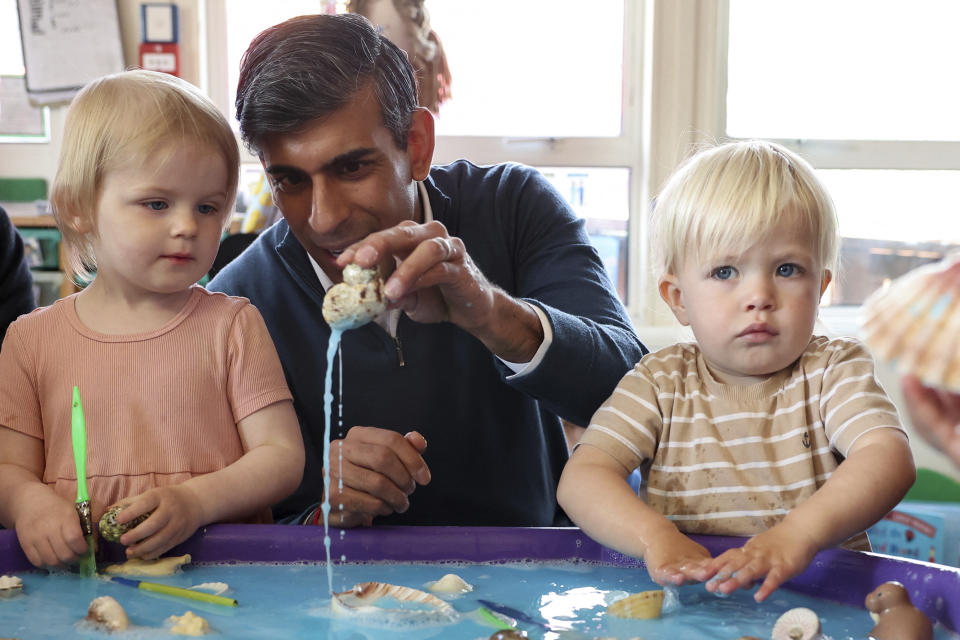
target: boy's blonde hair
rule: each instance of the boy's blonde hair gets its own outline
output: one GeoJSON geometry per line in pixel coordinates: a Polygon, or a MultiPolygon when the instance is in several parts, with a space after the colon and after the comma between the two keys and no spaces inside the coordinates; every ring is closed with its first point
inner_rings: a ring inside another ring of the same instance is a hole
{"type": "Polygon", "coordinates": [[[235,136],[227,120],[211,101],[190,83],[169,74],[144,70],[131,70],[95,79],[85,86],[73,100],[67,112],[58,169],[51,191],[51,205],[66,246],[69,266],[74,275],[87,280],[97,265],[91,242],[96,227],[95,213],[105,174],[120,165],[157,159],[158,153],[162,163],[175,151],[175,145],[184,140],[195,141],[221,153],[227,167],[225,226],[229,221],[239,181],[239,151],[235,136]]]}
{"type": "Polygon", "coordinates": [[[762,239],[786,216],[807,226],[818,243],[817,255],[823,268],[828,269],[836,276],[839,259],[840,240],[835,210],[832,200],[808,163],[799,156],[780,145],[765,141],[743,141],[723,144],[701,151],[690,158],[670,177],[655,202],[652,214],[652,233],[655,265],[661,275],[669,273],[676,274],[688,257],[702,260],[721,253],[740,254],[762,239]]]}

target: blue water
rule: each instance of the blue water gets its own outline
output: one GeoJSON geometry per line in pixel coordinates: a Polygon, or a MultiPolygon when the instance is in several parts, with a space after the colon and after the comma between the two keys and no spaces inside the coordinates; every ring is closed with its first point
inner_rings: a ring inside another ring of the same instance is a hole
{"type": "MultiPolygon", "coordinates": [[[[531,638],[570,640],[599,637],[683,640],[705,638],[734,639],[746,634],[768,639],[775,620],[787,609],[802,605],[819,612],[825,632],[833,640],[864,639],[873,625],[866,609],[844,606],[781,589],[759,606],[747,592],[739,592],[728,598],[717,598],[697,584],[680,588],[681,608],[657,620],[620,620],[604,614],[606,604],[626,594],[655,588],[644,569],[580,563],[536,564],[336,564],[333,587],[339,592],[363,581],[382,581],[426,590],[426,584],[454,572],[476,588],[471,593],[446,598],[462,616],[455,624],[444,626],[411,625],[385,630],[383,620],[371,619],[360,625],[357,620],[332,617],[325,563],[301,565],[190,565],[177,575],[151,580],[187,587],[206,582],[226,582],[231,588],[228,594],[240,602],[236,609],[153,594],[95,578],[85,579],[73,574],[19,573],[24,583],[23,594],[0,600],[0,637],[37,638],[151,638],[170,637],[163,621],[188,610],[207,619],[216,635],[223,638],[326,638],[342,640],[442,638],[446,640],[487,639],[495,630],[481,624],[469,613],[477,609],[477,599],[492,600],[520,610],[555,627],[553,632],[521,623],[531,638]],[[106,634],[82,623],[91,599],[110,594],[124,606],[133,627],[125,633],[106,634]]],[[[956,640],[958,636],[940,628],[935,638],[956,640]]]]}

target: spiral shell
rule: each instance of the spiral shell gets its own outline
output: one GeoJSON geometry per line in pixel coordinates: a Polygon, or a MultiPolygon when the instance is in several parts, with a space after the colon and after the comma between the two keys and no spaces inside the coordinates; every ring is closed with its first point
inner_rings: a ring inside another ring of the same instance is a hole
{"type": "Polygon", "coordinates": [[[821,638],[820,631],[821,627],[818,614],[809,608],[799,607],[787,611],[779,617],[773,628],[771,640],[817,640],[821,638]]]}
{"type": "Polygon", "coordinates": [[[129,626],[129,621],[126,613],[121,605],[113,598],[109,596],[101,596],[96,598],[90,603],[86,619],[103,627],[110,631],[119,631],[126,630],[129,626]]]}
{"type": "Polygon", "coordinates": [[[650,590],[629,595],[609,605],[606,609],[606,613],[622,618],[651,619],[660,617],[665,594],[663,590],[650,590]]]}
{"type": "Polygon", "coordinates": [[[332,328],[343,330],[357,328],[373,320],[386,309],[385,297],[382,292],[383,283],[376,269],[363,269],[354,264],[350,264],[343,270],[343,282],[332,286],[325,296],[322,307],[322,316],[332,328]]]}
{"type": "Polygon", "coordinates": [[[100,537],[111,542],[119,542],[120,538],[123,534],[139,525],[144,521],[153,513],[152,511],[142,515],[127,523],[123,524],[116,523],[116,515],[125,507],[117,505],[109,509],[104,513],[99,522],[99,527],[100,537]]]}

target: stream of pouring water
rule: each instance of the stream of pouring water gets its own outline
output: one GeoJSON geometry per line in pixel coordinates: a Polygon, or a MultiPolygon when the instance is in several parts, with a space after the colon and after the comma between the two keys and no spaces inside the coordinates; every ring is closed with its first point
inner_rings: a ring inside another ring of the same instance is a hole
{"type": "Polygon", "coordinates": [[[342,329],[331,328],[331,335],[328,343],[327,356],[327,364],[325,376],[324,393],[325,420],[323,466],[324,498],[321,507],[323,517],[324,533],[324,543],[326,554],[326,568],[328,580],[329,592],[333,593],[331,553],[331,540],[329,534],[330,492],[330,455],[331,417],[333,401],[332,386],[332,375],[333,363],[342,335],[342,329]]]}

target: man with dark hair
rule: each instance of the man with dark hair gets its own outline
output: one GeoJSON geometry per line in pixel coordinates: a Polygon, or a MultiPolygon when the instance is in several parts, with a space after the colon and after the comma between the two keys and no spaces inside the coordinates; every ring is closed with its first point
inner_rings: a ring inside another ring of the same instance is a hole
{"type": "Polygon", "coordinates": [[[433,116],[417,105],[415,76],[403,52],[357,15],[300,16],[262,32],[251,44],[242,62],[236,104],[243,140],[261,160],[283,218],[211,282],[209,288],[247,297],[261,310],[278,349],[295,401],[308,454],[303,483],[291,498],[275,506],[276,518],[318,523],[322,495],[325,354],[331,330],[320,314],[325,290],[339,281],[347,263],[382,269],[390,309],[375,322],[344,333],[338,366],[334,366],[333,439],[330,463],[331,524],[342,527],[377,524],[550,526],[569,523],[555,501],[556,482],[568,455],[560,418],[585,425],[621,377],[645,353],[579,220],[539,172],[514,163],[481,168],[466,161],[431,168],[434,143],[433,116]]]}
{"type": "Polygon", "coordinates": [[[2,342],[8,326],[19,316],[33,310],[36,306],[30,269],[25,259],[24,246],[23,241],[4,209],[0,206],[0,342],[2,342]]]}

